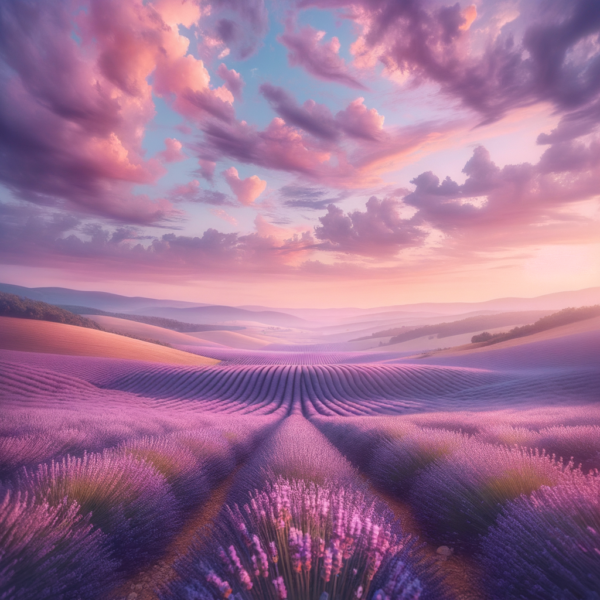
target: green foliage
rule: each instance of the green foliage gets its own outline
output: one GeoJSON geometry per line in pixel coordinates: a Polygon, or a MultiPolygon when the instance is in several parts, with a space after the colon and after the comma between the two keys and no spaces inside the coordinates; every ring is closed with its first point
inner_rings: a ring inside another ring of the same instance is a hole
{"type": "Polygon", "coordinates": [[[434,336],[438,338],[443,338],[472,332],[487,328],[492,328],[525,323],[547,313],[547,311],[527,311],[523,312],[513,312],[485,315],[479,315],[459,320],[418,327],[400,327],[374,333],[370,336],[359,338],[356,341],[382,337],[392,336],[389,342],[390,345],[415,339],[426,336],[434,336]]]}
{"type": "Polygon", "coordinates": [[[12,317],[55,322],[93,329],[100,330],[104,330],[101,326],[91,320],[72,313],[56,306],[39,301],[32,300],[7,293],[0,292],[0,316],[12,317]]]}
{"type": "Polygon", "coordinates": [[[471,340],[472,343],[485,342],[489,345],[512,339],[528,336],[558,327],[593,318],[600,316],[600,305],[575,308],[570,307],[541,318],[532,324],[513,328],[508,332],[493,334],[486,332],[473,336],[471,340]]]}
{"type": "Polygon", "coordinates": [[[212,325],[187,323],[172,319],[161,317],[108,312],[95,308],[79,306],[65,305],[61,307],[75,314],[84,315],[82,314],[108,316],[151,325],[183,333],[191,332],[220,331],[224,330],[231,331],[243,330],[246,327],[238,326],[212,325]]]}
{"type": "Polygon", "coordinates": [[[46,321],[65,324],[102,331],[167,347],[172,347],[168,344],[158,340],[147,338],[106,329],[94,321],[60,307],[42,302],[29,299],[8,293],[0,292],[0,316],[46,321]]]}

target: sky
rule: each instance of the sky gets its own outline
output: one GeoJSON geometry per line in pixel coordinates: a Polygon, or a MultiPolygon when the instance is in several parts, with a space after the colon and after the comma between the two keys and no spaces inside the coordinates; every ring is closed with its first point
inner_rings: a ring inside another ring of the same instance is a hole
{"type": "Polygon", "coordinates": [[[588,0],[481,0],[451,3],[421,0],[11,0],[0,3],[0,280],[30,287],[55,286],[222,304],[302,307],[377,306],[427,301],[477,301],[506,296],[533,296],[600,285],[600,1],[588,0]]]}

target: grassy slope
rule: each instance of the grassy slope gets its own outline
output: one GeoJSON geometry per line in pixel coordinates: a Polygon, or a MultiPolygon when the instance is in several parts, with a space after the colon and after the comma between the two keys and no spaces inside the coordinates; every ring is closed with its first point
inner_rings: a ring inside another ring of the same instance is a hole
{"type": "Polygon", "coordinates": [[[483,342],[486,346],[510,340],[528,336],[581,321],[595,318],[600,316],[600,305],[591,306],[575,308],[567,308],[547,316],[541,318],[532,324],[514,328],[508,332],[500,333],[491,335],[486,332],[472,338],[473,343],[483,342]]]}
{"type": "Polygon", "coordinates": [[[171,364],[201,366],[218,364],[216,360],[131,338],[103,331],[59,323],[45,321],[6,317],[0,317],[0,349],[78,356],[88,356],[127,359],[171,364]]]}

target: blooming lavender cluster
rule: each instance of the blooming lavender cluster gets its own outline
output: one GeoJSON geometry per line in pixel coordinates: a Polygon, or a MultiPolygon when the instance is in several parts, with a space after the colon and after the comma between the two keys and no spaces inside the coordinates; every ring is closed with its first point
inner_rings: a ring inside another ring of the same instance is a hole
{"type": "Polygon", "coordinates": [[[313,481],[320,484],[330,481],[351,484],[357,482],[357,473],[350,463],[309,420],[299,415],[292,415],[282,421],[239,474],[236,489],[242,491],[243,497],[234,492],[232,500],[239,503],[245,501],[246,492],[251,489],[260,488],[268,482],[280,476],[313,481]]]}
{"type": "Polygon", "coordinates": [[[162,595],[163,600],[182,599],[190,600],[235,598],[241,600],[341,600],[362,599],[391,600],[416,600],[421,596],[422,586],[412,566],[421,560],[413,538],[402,534],[398,526],[382,508],[362,492],[355,489],[295,480],[280,479],[261,490],[251,492],[249,502],[242,507],[228,507],[212,534],[203,540],[203,545],[179,566],[183,579],[162,595]]]}
{"type": "Polygon", "coordinates": [[[417,429],[401,438],[385,439],[379,444],[367,469],[369,474],[375,483],[383,489],[398,496],[405,496],[410,489],[417,475],[436,461],[443,459],[451,455],[464,445],[468,440],[467,436],[456,432],[439,429],[417,429]]]}
{"type": "MultiPolygon", "coordinates": [[[[98,453],[84,453],[80,456],[69,455],[28,469],[24,468],[7,478],[8,491],[0,515],[0,598],[4,600],[20,598],[76,599],[107,598],[107,591],[129,574],[160,554],[181,525],[187,510],[205,501],[211,489],[235,468],[237,445],[245,451],[258,441],[267,421],[259,420],[243,429],[236,426],[234,417],[218,427],[220,420],[213,420],[211,427],[194,431],[180,429],[161,437],[138,437],[98,453]]],[[[32,457],[48,448],[44,436],[31,433],[23,437],[17,448],[32,457]]],[[[189,421],[166,417],[168,425],[189,425],[189,421]]],[[[6,437],[6,446],[15,440],[6,437]]],[[[32,427],[40,425],[34,417],[32,427]]]]}
{"type": "Polygon", "coordinates": [[[483,567],[484,581],[491,596],[502,598],[530,598],[534,600],[557,599],[565,600],[592,599],[600,598],[600,478],[597,473],[580,480],[551,488],[543,487],[532,493],[530,497],[520,497],[506,506],[497,521],[483,541],[480,559],[483,567]]]}
{"type": "Polygon", "coordinates": [[[25,491],[41,503],[47,502],[52,506],[57,506],[66,498],[77,503],[82,514],[89,515],[91,524],[106,533],[113,556],[122,560],[122,567],[126,570],[136,567],[159,551],[181,524],[181,514],[176,500],[165,478],[148,463],[132,456],[122,455],[108,451],[102,454],[86,455],[82,458],[68,457],[59,462],[41,465],[33,472],[24,471],[19,478],[17,489],[25,491]]]}
{"type": "Polygon", "coordinates": [[[115,583],[115,562],[110,559],[106,536],[89,522],[89,517],[82,517],[78,504],[63,500],[52,506],[47,502],[36,503],[30,496],[0,489],[0,599],[5,600],[53,600],[102,599],[115,583]]]}
{"type": "Polygon", "coordinates": [[[584,475],[571,463],[566,464],[538,451],[524,448],[511,448],[469,441],[449,457],[436,462],[418,477],[410,493],[410,503],[417,508],[418,517],[428,533],[437,540],[448,545],[457,545],[465,550],[473,548],[479,536],[486,533],[489,526],[493,524],[503,505],[523,494],[527,495],[545,485],[552,486],[581,479],[584,475]]]}

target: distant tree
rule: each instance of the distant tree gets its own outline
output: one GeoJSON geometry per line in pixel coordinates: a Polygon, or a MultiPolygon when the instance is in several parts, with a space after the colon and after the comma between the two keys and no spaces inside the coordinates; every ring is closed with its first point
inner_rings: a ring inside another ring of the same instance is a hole
{"type": "Polygon", "coordinates": [[[487,342],[487,341],[491,340],[494,336],[490,333],[486,331],[482,332],[482,333],[475,335],[471,338],[471,343],[487,342]]]}

